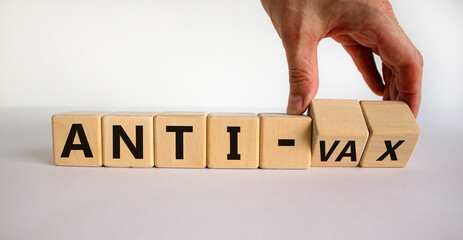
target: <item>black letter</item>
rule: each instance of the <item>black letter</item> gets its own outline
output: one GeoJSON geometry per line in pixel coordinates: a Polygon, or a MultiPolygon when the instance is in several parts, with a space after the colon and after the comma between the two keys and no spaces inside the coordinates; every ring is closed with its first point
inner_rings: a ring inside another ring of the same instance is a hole
{"type": "Polygon", "coordinates": [[[184,154],[183,147],[183,133],[186,132],[193,132],[193,126],[166,126],[166,132],[175,132],[176,143],[176,159],[183,159],[183,152],[184,154]]]}
{"type": "Polygon", "coordinates": [[[327,161],[337,146],[340,142],[341,141],[336,140],[331,147],[327,154],[325,156],[325,141],[320,141],[320,147],[321,157],[321,161],[327,161]]]}
{"type": "Polygon", "coordinates": [[[334,161],[342,161],[340,160],[344,157],[351,157],[351,161],[356,161],[356,156],[355,141],[348,141],[348,142],[341,152],[338,156],[336,160],[334,161]],[[350,148],[350,153],[346,153],[349,148],[350,148]]]}
{"type": "Polygon", "coordinates": [[[231,153],[227,154],[227,159],[230,160],[240,160],[240,154],[238,154],[238,132],[240,132],[240,127],[232,126],[234,127],[227,127],[227,132],[231,133],[230,134],[230,152],[231,153]]]}
{"type": "Polygon", "coordinates": [[[391,159],[392,161],[396,161],[398,160],[396,155],[395,150],[406,140],[402,140],[398,141],[392,148],[392,144],[390,140],[388,141],[384,141],[386,146],[387,151],[377,159],[377,161],[381,161],[385,159],[386,156],[390,154],[391,155],[391,159]]]}
{"type": "Polygon", "coordinates": [[[278,139],[278,146],[295,146],[295,140],[293,139],[278,139]]]}
{"type": "Polygon", "coordinates": [[[62,158],[68,158],[70,154],[71,150],[83,150],[85,158],[92,158],[93,156],[87,139],[83,128],[82,124],[72,124],[69,134],[62,152],[61,157],[62,158]],[[73,144],[75,137],[76,134],[80,135],[79,136],[80,144],[73,144]]]}
{"type": "Polygon", "coordinates": [[[113,128],[113,158],[118,159],[120,158],[120,137],[124,141],[130,151],[135,158],[136,159],[143,159],[143,126],[139,125],[136,126],[136,147],[131,141],[126,133],[123,129],[121,125],[114,125],[113,128]]]}

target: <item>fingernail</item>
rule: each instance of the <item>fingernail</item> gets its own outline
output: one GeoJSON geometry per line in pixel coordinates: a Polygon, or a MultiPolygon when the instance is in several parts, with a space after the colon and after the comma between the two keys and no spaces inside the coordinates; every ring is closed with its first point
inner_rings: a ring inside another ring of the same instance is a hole
{"type": "Polygon", "coordinates": [[[299,114],[300,111],[302,107],[302,96],[296,95],[290,95],[288,99],[287,113],[290,114],[299,114]]]}

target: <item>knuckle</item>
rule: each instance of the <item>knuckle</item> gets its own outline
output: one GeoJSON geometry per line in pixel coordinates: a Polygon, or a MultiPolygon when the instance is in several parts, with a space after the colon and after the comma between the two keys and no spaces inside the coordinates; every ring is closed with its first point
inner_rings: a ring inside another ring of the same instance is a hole
{"type": "Polygon", "coordinates": [[[301,85],[310,83],[311,79],[310,74],[308,71],[301,69],[290,69],[289,72],[289,82],[292,84],[301,85]]]}
{"type": "Polygon", "coordinates": [[[423,68],[424,62],[422,54],[416,49],[414,49],[416,50],[410,53],[405,56],[399,70],[403,71],[404,70],[410,70],[416,72],[421,72],[423,68]]]}

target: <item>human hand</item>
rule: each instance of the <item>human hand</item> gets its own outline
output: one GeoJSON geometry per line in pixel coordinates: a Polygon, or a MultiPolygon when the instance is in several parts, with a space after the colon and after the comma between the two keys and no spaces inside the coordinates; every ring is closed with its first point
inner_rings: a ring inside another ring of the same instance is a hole
{"type": "Polygon", "coordinates": [[[330,37],[341,44],[351,57],[370,89],[385,100],[401,100],[407,103],[416,118],[421,100],[421,90],[423,59],[420,53],[410,41],[398,23],[391,6],[387,0],[261,0],[263,6],[270,17],[277,32],[282,40],[286,53],[289,71],[290,92],[287,110],[287,114],[301,114],[305,111],[316,94],[318,89],[318,78],[317,47],[322,38],[330,37]],[[373,56],[373,52],[381,57],[383,77],[378,72],[373,56]]]}

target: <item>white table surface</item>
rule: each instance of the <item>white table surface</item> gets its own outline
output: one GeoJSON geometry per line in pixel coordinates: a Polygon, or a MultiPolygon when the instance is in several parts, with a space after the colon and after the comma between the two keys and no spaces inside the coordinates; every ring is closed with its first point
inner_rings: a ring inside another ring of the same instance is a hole
{"type": "Polygon", "coordinates": [[[2,108],[0,112],[0,239],[310,239],[462,239],[463,235],[463,140],[462,114],[422,114],[419,119],[422,135],[418,146],[409,166],[403,169],[321,168],[311,168],[307,170],[264,170],[164,169],[154,168],[146,169],[91,167],[64,167],[54,166],[52,156],[51,115],[64,109],[36,108],[2,108]]]}

